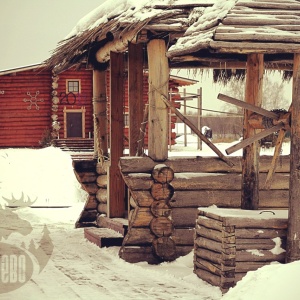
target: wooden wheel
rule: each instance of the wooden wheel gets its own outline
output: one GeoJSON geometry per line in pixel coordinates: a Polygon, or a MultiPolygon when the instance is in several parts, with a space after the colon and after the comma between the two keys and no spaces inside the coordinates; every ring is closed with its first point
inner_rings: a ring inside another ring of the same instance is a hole
{"type": "Polygon", "coordinates": [[[264,130],[255,135],[236,144],[232,146],[225,150],[228,155],[248,146],[256,141],[258,141],[267,136],[273,133],[278,131],[278,135],[272,160],[265,184],[265,188],[269,189],[271,185],[272,179],[281,150],[282,144],[285,136],[286,130],[290,128],[290,118],[291,106],[288,112],[284,111],[269,111],[264,109],[242,101],[222,94],[219,94],[217,98],[228,103],[244,108],[253,112],[249,119],[249,122],[252,127],[256,129],[264,129],[264,130]]]}

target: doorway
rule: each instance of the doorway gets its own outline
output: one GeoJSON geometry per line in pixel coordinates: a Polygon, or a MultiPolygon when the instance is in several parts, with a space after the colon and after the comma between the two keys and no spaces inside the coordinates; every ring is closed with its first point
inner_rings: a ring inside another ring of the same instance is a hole
{"type": "Polygon", "coordinates": [[[81,107],[80,109],[67,109],[65,106],[64,111],[64,138],[85,138],[85,107],[81,107]]]}

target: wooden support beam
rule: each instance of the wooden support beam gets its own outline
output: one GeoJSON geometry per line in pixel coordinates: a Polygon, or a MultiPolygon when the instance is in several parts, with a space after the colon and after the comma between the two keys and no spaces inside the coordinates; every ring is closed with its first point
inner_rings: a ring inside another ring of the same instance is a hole
{"type": "Polygon", "coordinates": [[[119,53],[111,52],[110,57],[110,99],[111,103],[110,108],[110,160],[111,164],[109,170],[109,217],[124,217],[125,211],[125,203],[124,199],[125,195],[125,185],[120,172],[118,165],[120,157],[123,156],[123,142],[124,114],[123,110],[124,80],[124,66],[123,53],[119,53]]]}
{"type": "Polygon", "coordinates": [[[107,135],[108,131],[107,118],[107,107],[106,86],[106,82],[105,78],[107,73],[104,71],[93,70],[93,102],[94,124],[94,158],[98,158],[100,162],[104,163],[104,158],[108,156],[108,146],[107,135]]]}
{"type": "MultiPolygon", "coordinates": [[[[259,203],[259,146],[258,142],[254,142],[243,149],[242,168],[242,184],[241,209],[258,209],[259,203]]],[[[260,107],[262,102],[263,75],[264,69],[263,54],[249,54],[247,58],[246,88],[245,93],[245,102],[256,106],[260,107]]],[[[243,139],[251,138],[255,133],[255,129],[251,128],[248,120],[252,112],[245,109],[244,118],[243,139]]]]}
{"type": "Polygon", "coordinates": [[[300,159],[300,54],[295,54],[294,57],[293,84],[292,104],[291,111],[291,141],[290,164],[290,173],[289,206],[288,230],[287,241],[286,262],[292,262],[300,259],[300,163],[299,165],[300,159]]]}
{"type": "Polygon", "coordinates": [[[129,109],[129,156],[135,156],[137,152],[141,124],[143,120],[143,111],[144,107],[143,98],[143,44],[135,44],[129,43],[128,52],[128,87],[129,109]]]}
{"type": "Polygon", "coordinates": [[[149,42],[147,48],[148,54],[149,76],[149,110],[148,133],[148,154],[154,161],[163,161],[167,159],[168,155],[168,109],[164,102],[161,99],[161,95],[168,99],[169,68],[168,61],[166,54],[167,48],[164,40],[154,39],[149,42]]]}

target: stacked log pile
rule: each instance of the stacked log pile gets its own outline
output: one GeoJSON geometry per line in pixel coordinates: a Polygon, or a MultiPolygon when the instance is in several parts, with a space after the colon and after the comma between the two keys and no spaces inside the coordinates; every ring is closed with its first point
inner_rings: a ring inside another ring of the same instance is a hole
{"type": "Polygon", "coordinates": [[[250,211],[231,209],[226,209],[201,208],[197,219],[195,240],[194,257],[194,272],[202,279],[213,285],[219,286],[224,293],[244,276],[249,271],[255,270],[272,262],[285,262],[285,253],[287,230],[287,210],[283,211],[250,211]]]}
{"type": "MultiPolygon", "coordinates": [[[[177,158],[170,158],[161,164],[147,157],[125,157],[120,159],[120,167],[123,177],[131,195],[130,202],[131,209],[129,213],[129,228],[120,251],[120,257],[129,262],[146,261],[150,263],[156,263],[166,260],[171,260],[190,252],[194,246],[194,233],[198,210],[198,207],[207,207],[213,205],[225,208],[241,208],[241,157],[229,157],[234,164],[231,169],[227,164],[215,157],[177,158]]],[[[271,162],[271,157],[262,156],[260,160],[261,179],[260,202],[260,209],[266,209],[273,208],[280,209],[288,207],[289,157],[281,157],[279,166],[277,168],[270,190],[264,189],[264,181],[271,162]]]]}
{"type": "Polygon", "coordinates": [[[76,227],[96,226],[97,218],[99,214],[107,215],[107,168],[106,161],[102,166],[94,159],[86,159],[84,160],[80,158],[77,159],[73,157],[73,168],[77,179],[81,184],[82,188],[89,194],[82,212],[79,217],[76,223],[76,227]]]}

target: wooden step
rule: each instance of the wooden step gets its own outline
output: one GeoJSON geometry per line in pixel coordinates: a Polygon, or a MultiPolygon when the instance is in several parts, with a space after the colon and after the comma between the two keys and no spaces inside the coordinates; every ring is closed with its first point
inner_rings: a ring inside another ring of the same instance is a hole
{"type": "Polygon", "coordinates": [[[100,214],[97,219],[97,226],[100,228],[108,228],[115,231],[120,233],[124,236],[126,235],[128,228],[128,220],[126,219],[118,218],[114,218],[112,219],[105,216],[101,216],[100,214]]]}
{"type": "Polygon", "coordinates": [[[84,237],[91,242],[95,244],[101,248],[104,247],[117,246],[121,246],[123,241],[123,235],[111,229],[107,228],[94,228],[90,227],[88,228],[84,228],[84,237]]]}

